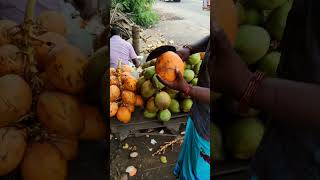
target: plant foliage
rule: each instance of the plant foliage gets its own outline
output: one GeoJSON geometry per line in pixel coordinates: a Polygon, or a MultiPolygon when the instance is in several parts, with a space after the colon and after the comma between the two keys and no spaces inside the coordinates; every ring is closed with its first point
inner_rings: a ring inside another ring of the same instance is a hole
{"type": "Polygon", "coordinates": [[[135,23],[144,27],[148,27],[153,25],[158,22],[158,17],[157,15],[152,8],[152,7],[156,1],[157,0],[112,0],[112,6],[115,7],[117,3],[118,4],[120,5],[120,9],[125,13],[131,14],[132,18],[132,19],[135,23]]]}

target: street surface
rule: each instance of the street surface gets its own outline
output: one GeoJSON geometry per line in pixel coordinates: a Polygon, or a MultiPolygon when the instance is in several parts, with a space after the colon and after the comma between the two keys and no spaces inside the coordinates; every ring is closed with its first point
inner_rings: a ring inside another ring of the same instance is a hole
{"type": "Polygon", "coordinates": [[[181,2],[169,2],[157,1],[154,7],[160,18],[160,22],[153,27],[145,31],[145,33],[156,34],[153,32],[158,32],[162,34],[164,38],[169,40],[173,40],[175,45],[180,46],[186,44],[193,43],[199,40],[205,36],[210,34],[210,12],[202,9],[202,0],[181,0],[181,2]]]}

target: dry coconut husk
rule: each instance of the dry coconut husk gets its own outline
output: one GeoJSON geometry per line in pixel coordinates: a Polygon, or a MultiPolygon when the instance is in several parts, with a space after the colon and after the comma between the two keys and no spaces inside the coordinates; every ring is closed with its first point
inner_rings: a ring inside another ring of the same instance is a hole
{"type": "Polygon", "coordinates": [[[81,53],[80,49],[77,48],[70,45],[65,45],[53,49],[48,56],[50,57],[48,61],[51,62],[47,66],[45,71],[47,75],[49,81],[58,89],[63,92],[71,94],[78,94],[84,91],[86,81],[85,80],[85,73],[87,69],[88,63],[86,56],[81,53]]]}
{"type": "Polygon", "coordinates": [[[16,122],[20,120],[20,118],[27,114],[31,107],[32,103],[32,94],[31,89],[29,86],[21,77],[17,75],[16,75],[11,74],[0,77],[0,127],[3,127],[16,122]]]}
{"type": "Polygon", "coordinates": [[[27,139],[26,131],[22,129],[18,129],[14,127],[3,127],[5,128],[0,128],[0,176],[3,176],[7,174],[16,169],[22,160],[27,146],[26,137],[27,139]]]}
{"type": "Polygon", "coordinates": [[[43,92],[39,97],[37,104],[37,111],[38,119],[41,123],[48,131],[50,133],[58,134],[72,137],[77,136],[81,133],[84,127],[84,122],[83,118],[81,114],[80,107],[78,100],[74,97],[69,95],[58,92],[43,92]]]}
{"type": "Polygon", "coordinates": [[[98,109],[98,108],[91,106],[86,105],[82,105],[81,109],[82,115],[84,119],[85,125],[85,127],[83,131],[80,136],[80,139],[87,140],[101,140],[105,138],[107,134],[106,130],[106,126],[102,116],[98,109]]]}
{"type": "Polygon", "coordinates": [[[53,145],[46,142],[42,143],[38,142],[36,143],[32,143],[28,149],[25,156],[21,166],[21,173],[24,180],[65,180],[67,175],[67,160],[63,156],[61,152],[53,145]]]}
{"type": "Polygon", "coordinates": [[[24,60],[23,55],[20,51],[18,47],[15,46],[10,44],[8,44],[0,46],[0,76],[2,76],[8,74],[14,74],[23,75],[24,71],[24,60]]]}

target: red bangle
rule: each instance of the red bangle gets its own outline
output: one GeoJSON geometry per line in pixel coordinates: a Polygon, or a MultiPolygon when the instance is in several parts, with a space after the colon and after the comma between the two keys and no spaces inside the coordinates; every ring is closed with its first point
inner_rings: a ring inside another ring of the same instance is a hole
{"type": "Polygon", "coordinates": [[[246,113],[248,110],[250,102],[253,96],[255,95],[258,88],[265,76],[265,73],[258,71],[256,71],[250,80],[248,85],[243,95],[240,100],[239,105],[239,111],[242,113],[246,113]]]}
{"type": "Polygon", "coordinates": [[[192,89],[192,86],[191,85],[187,85],[183,90],[183,93],[187,96],[189,96],[192,89]]]}

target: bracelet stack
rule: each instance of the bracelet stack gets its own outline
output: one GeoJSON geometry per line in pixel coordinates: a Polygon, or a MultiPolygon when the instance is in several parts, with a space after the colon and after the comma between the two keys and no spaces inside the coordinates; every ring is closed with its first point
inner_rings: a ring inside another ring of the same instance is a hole
{"type": "Polygon", "coordinates": [[[192,89],[192,86],[188,85],[183,89],[183,93],[187,96],[189,96],[192,89]]]}
{"type": "Polygon", "coordinates": [[[244,93],[241,98],[239,104],[239,111],[245,113],[248,111],[250,102],[255,94],[256,94],[258,88],[265,76],[265,73],[258,71],[256,71],[250,80],[248,85],[244,92],[244,93]]]}

